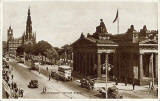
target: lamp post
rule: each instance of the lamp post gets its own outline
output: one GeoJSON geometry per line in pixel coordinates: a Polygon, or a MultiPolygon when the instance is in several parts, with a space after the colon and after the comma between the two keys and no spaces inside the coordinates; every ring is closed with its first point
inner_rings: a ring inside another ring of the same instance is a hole
{"type": "Polygon", "coordinates": [[[105,64],[106,68],[106,100],[108,97],[107,93],[108,87],[107,89],[107,84],[108,78],[107,80],[108,76],[108,53],[106,53],[106,61],[105,59],[106,66],[105,64]]]}

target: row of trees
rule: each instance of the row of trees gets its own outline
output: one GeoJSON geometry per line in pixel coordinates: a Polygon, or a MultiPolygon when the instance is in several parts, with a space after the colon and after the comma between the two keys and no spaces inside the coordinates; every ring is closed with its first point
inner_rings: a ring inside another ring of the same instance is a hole
{"type": "Polygon", "coordinates": [[[23,55],[24,53],[24,52],[29,55],[33,55],[38,56],[39,54],[46,57],[50,59],[57,59],[59,56],[57,52],[53,47],[52,45],[47,42],[42,40],[43,41],[39,41],[38,43],[33,44],[29,44],[23,45],[18,47],[16,51],[17,53],[17,55],[23,55]]]}

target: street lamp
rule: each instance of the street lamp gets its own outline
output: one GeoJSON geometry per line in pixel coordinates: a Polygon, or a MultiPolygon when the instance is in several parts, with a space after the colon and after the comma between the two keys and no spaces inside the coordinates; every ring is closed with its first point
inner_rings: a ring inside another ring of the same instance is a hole
{"type": "Polygon", "coordinates": [[[105,59],[106,66],[105,64],[106,68],[106,100],[108,98],[107,91],[107,84],[108,78],[107,80],[108,76],[108,53],[106,53],[106,61],[105,59]]]}

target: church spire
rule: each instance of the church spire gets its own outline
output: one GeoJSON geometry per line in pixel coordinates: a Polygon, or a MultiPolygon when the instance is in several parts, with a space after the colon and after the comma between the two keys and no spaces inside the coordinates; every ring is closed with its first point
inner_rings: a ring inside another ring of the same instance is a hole
{"type": "Polygon", "coordinates": [[[30,7],[28,10],[28,13],[26,25],[26,34],[29,35],[32,33],[32,24],[31,17],[30,13],[31,15],[30,11],[30,7]]]}
{"type": "Polygon", "coordinates": [[[28,9],[28,15],[30,15],[30,6],[28,9]]]}

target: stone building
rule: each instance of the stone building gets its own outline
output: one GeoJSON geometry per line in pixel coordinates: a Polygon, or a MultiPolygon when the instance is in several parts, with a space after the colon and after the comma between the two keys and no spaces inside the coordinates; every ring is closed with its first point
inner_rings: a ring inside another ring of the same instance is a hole
{"type": "Polygon", "coordinates": [[[36,33],[33,33],[32,30],[32,24],[30,12],[30,9],[28,9],[28,13],[26,25],[26,30],[21,37],[17,38],[14,38],[13,32],[13,28],[12,30],[11,25],[9,28],[7,32],[7,51],[10,53],[15,54],[16,52],[17,47],[18,47],[24,44],[31,44],[36,43],[36,33]]]}
{"type": "Polygon", "coordinates": [[[86,38],[82,33],[79,39],[72,44],[73,48],[73,73],[79,74],[83,76],[91,76],[96,77],[99,79],[103,78],[103,73],[105,76],[105,67],[107,67],[107,73],[110,80],[116,78],[117,78],[119,82],[123,82],[126,78],[130,83],[134,80],[138,84],[142,85],[153,79],[153,77],[156,81],[158,77],[158,31],[154,30],[150,31],[146,29],[148,28],[145,26],[138,32],[135,30],[133,25],[128,29],[126,33],[119,34],[113,35],[110,33],[108,33],[104,23],[102,19],[100,20],[100,25],[96,27],[96,32],[92,35],[88,34],[86,38]]]}

